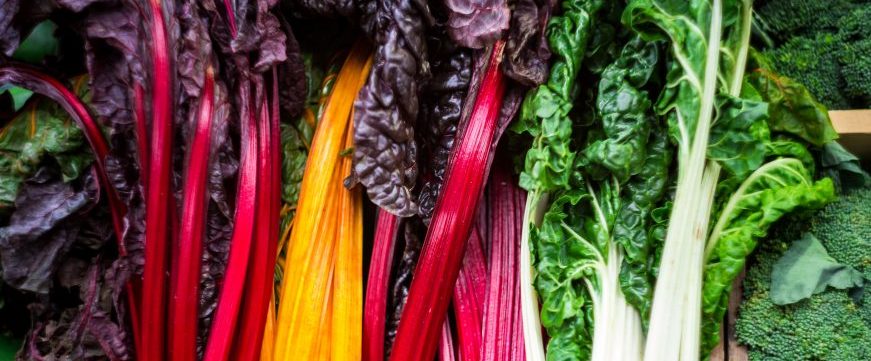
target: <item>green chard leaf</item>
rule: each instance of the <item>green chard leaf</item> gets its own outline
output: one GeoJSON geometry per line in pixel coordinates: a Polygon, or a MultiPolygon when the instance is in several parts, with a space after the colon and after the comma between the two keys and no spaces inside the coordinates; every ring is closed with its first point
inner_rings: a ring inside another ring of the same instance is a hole
{"type": "Polygon", "coordinates": [[[639,311],[645,324],[650,309],[653,287],[653,278],[650,273],[649,255],[651,248],[647,227],[653,222],[650,213],[664,194],[672,154],[664,128],[657,117],[653,115],[649,95],[643,88],[648,84],[660,58],[659,43],[648,41],[635,37],[626,44],[618,58],[602,72],[596,105],[601,123],[603,138],[593,141],[583,152],[585,159],[608,170],[613,178],[623,185],[619,209],[616,214],[612,232],[613,244],[609,247],[620,247],[624,260],[620,268],[619,281],[624,295],[629,303],[639,311]]]}
{"type": "Polygon", "coordinates": [[[785,132],[798,137],[815,146],[820,147],[838,138],[838,134],[833,127],[826,107],[817,101],[804,85],[792,79],[775,73],[762,55],[756,52],[751,52],[753,63],[748,66],[748,73],[745,78],[746,82],[743,95],[749,92],[754,92],[760,95],[762,99],[769,104],[769,126],[772,132],[785,132]]]}
{"type": "Polygon", "coordinates": [[[536,253],[536,271],[535,286],[542,298],[541,311],[541,324],[547,329],[551,339],[547,346],[547,360],[584,360],[590,358],[592,345],[592,323],[588,323],[587,313],[592,315],[592,302],[582,278],[594,274],[597,261],[598,250],[590,241],[578,235],[581,216],[577,206],[581,201],[589,196],[581,185],[575,189],[564,192],[554,200],[544,217],[539,228],[533,231],[532,239],[536,253]]]}
{"type": "Polygon", "coordinates": [[[622,53],[615,63],[605,68],[599,83],[599,95],[596,102],[605,138],[591,143],[584,152],[586,157],[592,162],[602,165],[621,181],[626,181],[631,175],[639,170],[646,159],[646,145],[650,131],[651,124],[655,123],[655,118],[650,112],[651,102],[646,91],[641,89],[651,77],[659,58],[659,53],[656,43],[644,41],[640,38],[635,38],[627,44],[622,53]]]}
{"type": "MultiPolygon", "coordinates": [[[[43,162],[51,160],[59,167],[64,181],[68,182],[78,178],[93,160],[84,136],[76,124],[60,106],[53,102],[41,101],[41,97],[30,100],[28,105],[0,130],[0,209],[9,209],[13,204],[22,182],[34,174],[43,162]]],[[[86,102],[90,99],[86,77],[75,78],[73,90],[86,102]]]]}
{"type": "Polygon", "coordinates": [[[672,155],[663,120],[653,115],[652,102],[644,89],[659,61],[659,44],[636,37],[626,43],[618,57],[604,68],[595,99],[597,116],[592,124],[583,124],[589,140],[566,175],[566,189],[551,191],[553,200],[538,229],[532,229],[537,275],[535,285],[543,301],[541,320],[551,339],[547,347],[547,360],[568,360],[609,359],[613,344],[620,344],[630,353],[641,357],[645,315],[650,310],[654,265],[650,256],[655,253],[653,245],[665,232],[649,232],[657,223],[654,213],[664,197],[672,155]],[[613,325],[613,319],[628,320],[625,324],[613,325]],[[606,336],[593,336],[597,329],[606,336]]]}
{"type": "Polygon", "coordinates": [[[702,294],[703,349],[713,348],[719,341],[719,330],[721,321],[728,306],[728,299],[733,281],[743,268],[747,257],[756,246],[758,240],[766,235],[770,225],[786,214],[798,210],[809,210],[821,208],[835,198],[834,186],[829,178],[814,182],[811,174],[799,160],[792,158],[780,158],[767,163],[754,171],[728,199],[720,212],[705,249],[705,265],[702,294]]]}
{"type": "Polygon", "coordinates": [[[721,96],[718,102],[719,115],[712,126],[709,145],[707,151],[708,158],[719,162],[722,167],[730,173],[740,178],[744,178],[764,162],[766,155],[766,145],[769,141],[769,132],[766,122],[768,118],[768,103],[726,96],[721,96]]]}
{"type": "Polygon", "coordinates": [[[815,174],[816,165],[813,156],[807,148],[805,144],[795,141],[788,137],[780,135],[776,137],[772,141],[765,144],[766,148],[766,152],[769,157],[788,157],[800,160],[805,167],[811,174],[815,174]]]}
{"type": "Polygon", "coordinates": [[[669,126],[669,133],[675,142],[681,146],[681,153],[688,151],[693,141],[692,137],[696,132],[696,128],[705,116],[701,110],[714,104],[703,104],[703,100],[714,101],[706,98],[703,93],[706,87],[715,87],[714,83],[716,79],[705,79],[705,69],[707,62],[707,18],[711,8],[706,1],[634,0],[629,2],[623,14],[623,23],[647,40],[678,40],[671,43],[670,58],[667,63],[668,70],[666,78],[666,84],[655,106],[658,113],[668,116],[669,126]]]}
{"type": "Polygon", "coordinates": [[[562,2],[563,13],[550,19],[547,31],[550,48],[555,59],[551,67],[549,79],[546,83],[529,91],[521,107],[519,120],[511,127],[515,133],[528,133],[534,138],[531,147],[527,152],[523,170],[520,176],[520,186],[529,191],[547,192],[564,188],[568,185],[571,170],[573,166],[575,155],[569,148],[572,135],[572,123],[569,115],[575,95],[575,84],[592,30],[592,17],[603,4],[598,0],[572,0],[562,2]]]}

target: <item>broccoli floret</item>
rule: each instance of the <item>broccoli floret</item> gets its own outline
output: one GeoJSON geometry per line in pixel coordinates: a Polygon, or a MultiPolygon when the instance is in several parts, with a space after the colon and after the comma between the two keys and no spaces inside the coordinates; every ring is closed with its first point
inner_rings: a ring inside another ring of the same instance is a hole
{"type": "Polygon", "coordinates": [[[840,19],[856,6],[853,1],[845,0],[812,1],[804,0],[769,0],[755,6],[757,13],[763,18],[771,31],[771,35],[782,40],[792,36],[813,34],[822,31],[827,31],[838,28],[840,19]]]}
{"type": "Polygon", "coordinates": [[[842,66],[841,73],[845,83],[844,93],[848,96],[857,100],[859,107],[866,108],[871,106],[871,35],[869,35],[871,27],[871,5],[856,9],[843,18],[839,35],[844,40],[843,45],[839,50],[839,60],[842,66]]]}
{"type": "Polygon", "coordinates": [[[839,262],[852,266],[864,273],[866,277],[871,276],[871,219],[871,189],[860,189],[844,195],[836,202],[816,213],[810,220],[793,218],[782,221],[773,229],[769,238],[761,242],[757,252],[750,257],[748,270],[744,283],[745,298],[740,308],[736,327],[739,342],[748,346],[751,360],[779,361],[823,360],[832,361],[846,361],[871,360],[871,287],[865,287],[858,303],[852,298],[849,290],[830,289],[794,304],[783,306],[774,305],[769,296],[772,267],[786,251],[793,240],[799,239],[803,232],[810,232],[820,239],[830,255],[839,262]]]}
{"type": "Polygon", "coordinates": [[[775,71],[803,82],[820,101],[832,109],[864,108],[871,107],[871,30],[871,2],[864,0],[769,0],[757,5],[757,13],[764,24],[767,35],[777,40],[776,45],[765,50],[766,55],[771,58],[775,71]]]}
{"type": "Polygon", "coordinates": [[[844,109],[849,108],[849,101],[842,92],[844,88],[844,81],[841,75],[841,67],[838,57],[839,53],[840,39],[837,35],[827,34],[821,34],[814,37],[794,37],[779,47],[765,52],[777,72],[797,80],[806,86],[810,92],[816,96],[820,102],[834,109],[844,109]]]}
{"type": "Polygon", "coordinates": [[[821,360],[834,361],[855,361],[871,359],[871,330],[861,316],[858,308],[844,291],[825,292],[791,306],[781,307],[770,302],[767,293],[758,294],[746,300],[741,309],[741,314],[736,325],[740,341],[749,347],[750,360],[783,361],[821,360]]]}

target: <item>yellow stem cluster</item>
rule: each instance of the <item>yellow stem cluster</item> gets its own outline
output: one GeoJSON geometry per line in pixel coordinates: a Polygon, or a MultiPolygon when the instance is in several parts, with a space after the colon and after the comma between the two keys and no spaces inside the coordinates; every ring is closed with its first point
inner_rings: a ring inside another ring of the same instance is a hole
{"type": "Polygon", "coordinates": [[[283,231],[282,244],[286,239],[286,258],[281,261],[283,269],[277,313],[271,308],[265,331],[262,360],[359,360],[361,356],[362,328],[362,200],[359,189],[348,190],[343,185],[344,178],[351,172],[351,157],[343,152],[353,147],[353,103],[369,72],[372,62],[371,52],[365,43],[359,42],[353,47],[339,73],[320,119],[311,145],[292,228],[289,233],[283,231]]]}

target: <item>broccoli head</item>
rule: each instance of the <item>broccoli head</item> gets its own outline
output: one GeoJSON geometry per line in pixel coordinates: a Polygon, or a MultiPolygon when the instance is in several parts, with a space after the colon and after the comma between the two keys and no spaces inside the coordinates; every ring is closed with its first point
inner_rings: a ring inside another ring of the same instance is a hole
{"type": "Polygon", "coordinates": [[[779,73],[797,80],[806,86],[811,93],[817,97],[820,102],[834,109],[848,109],[850,102],[842,92],[845,86],[841,73],[841,64],[838,58],[841,39],[836,35],[823,33],[812,37],[795,37],[778,47],[765,51],[765,55],[770,59],[775,70],[779,73]]]}
{"type": "Polygon", "coordinates": [[[871,2],[864,0],[842,0],[820,1],[798,0],[768,0],[757,6],[757,13],[762,20],[769,36],[777,40],[776,45],[764,50],[765,55],[771,59],[776,72],[801,81],[825,105],[833,109],[866,108],[871,106],[871,30],[871,2]]]}
{"type": "Polygon", "coordinates": [[[808,219],[788,218],[774,227],[769,238],[761,242],[757,252],[750,257],[748,264],[749,268],[744,283],[745,298],[740,307],[736,328],[739,342],[748,346],[751,360],[782,361],[820,360],[833,361],[848,361],[871,360],[871,287],[867,287],[858,295],[853,295],[850,290],[829,289],[797,303],[785,306],[774,305],[769,296],[772,268],[789,247],[792,241],[800,238],[803,232],[809,232],[819,238],[831,256],[841,263],[847,264],[863,272],[871,280],[871,189],[866,188],[849,192],[808,219]]]}
{"type": "Polygon", "coordinates": [[[790,37],[798,35],[809,35],[824,31],[830,31],[838,28],[842,17],[855,7],[854,1],[844,0],[811,1],[805,0],[770,0],[757,2],[754,7],[759,15],[765,20],[768,27],[771,31],[771,35],[781,40],[785,40],[790,37]]]}
{"type": "Polygon", "coordinates": [[[871,5],[855,9],[848,15],[843,18],[839,36],[845,39],[838,55],[841,65],[841,74],[845,83],[844,91],[847,96],[856,99],[861,107],[871,107],[871,35],[869,35],[871,27],[871,5]]]}

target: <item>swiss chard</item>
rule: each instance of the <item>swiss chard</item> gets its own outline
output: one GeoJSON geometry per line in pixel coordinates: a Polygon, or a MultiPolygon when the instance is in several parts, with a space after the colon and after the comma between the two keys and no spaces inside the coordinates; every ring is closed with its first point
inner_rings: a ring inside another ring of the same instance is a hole
{"type": "Polygon", "coordinates": [[[744,73],[749,53],[752,1],[693,1],[681,4],[654,0],[639,0],[628,3],[622,21],[647,40],[669,40],[668,73],[665,86],[655,106],[656,112],[668,119],[668,135],[676,146],[677,184],[653,299],[648,335],[644,356],[646,360],[695,360],[707,353],[715,344],[729,289],[747,254],[754,248],[756,239],[764,235],[768,226],[786,212],[798,208],[821,206],[832,197],[832,184],[827,181],[813,182],[811,174],[800,161],[772,152],[770,130],[795,129],[782,114],[775,111],[779,101],[771,97],[763,98],[745,91],[744,73]],[[717,220],[712,231],[708,231],[712,219],[717,220]],[[762,179],[780,179],[771,182],[762,179]]]}
{"type": "Polygon", "coordinates": [[[380,361],[384,359],[385,320],[387,308],[389,280],[391,272],[396,238],[399,232],[398,217],[385,211],[379,211],[373,244],[373,255],[371,259],[366,290],[366,298],[364,304],[363,337],[363,359],[370,361],[380,361]]]}
{"type": "Polygon", "coordinates": [[[470,232],[485,178],[484,170],[487,166],[505,89],[505,80],[500,68],[504,43],[500,41],[493,46],[486,71],[468,123],[456,142],[448,166],[446,179],[433,216],[404,309],[390,360],[424,360],[434,357],[442,324],[445,318],[451,292],[456,280],[462,260],[463,246],[470,232]]]}
{"type": "Polygon", "coordinates": [[[368,196],[375,204],[392,213],[404,217],[416,214],[418,208],[412,193],[417,177],[417,146],[415,142],[413,125],[418,116],[420,83],[419,79],[427,74],[427,52],[425,38],[425,27],[431,16],[425,3],[393,0],[380,0],[371,2],[374,8],[373,21],[376,27],[374,37],[377,44],[373,68],[364,87],[354,102],[354,167],[352,178],[366,187],[368,196]]]}
{"type": "Polygon", "coordinates": [[[208,181],[208,169],[212,127],[214,92],[214,69],[208,68],[204,76],[203,92],[196,118],[195,133],[188,157],[188,169],[185,179],[185,186],[179,232],[179,241],[174,250],[175,257],[172,281],[170,285],[170,300],[167,321],[176,326],[168,339],[169,356],[173,360],[191,360],[196,358],[197,317],[203,240],[205,235],[208,181]]]}
{"type": "Polygon", "coordinates": [[[534,277],[530,245],[532,228],[539,224],[547,208],[549,193],[567,188],[576,154],[568,148],[572,135],[572,123],[569,115],[576,95],[575,84],[591,33],[593,17],[602,3],[583,1],[565,1],[562,7],[563,12],[553,17],[548,25],[548,38],[555,60],[552,64],[547,82],[530,91],[523,103],[518,121],[513,128],[516,133],[527,133],[533,137],[533,142],[525,157],[524,169],[520,176],[519,185],[528,191],[523,224],[520,255],[520,275],[523,327],[527,358],[533,361],[544,360],[544,349],[539,318],[538,296],[532,286],[534,277]]]}
{"type": "Polygon", "coordinates": [[[523,207],[525,203],[525,194],[516,184],[508,169],[504,165],[498,164],[494,168],[489,187],[489,225],[491,232],[489,251],[489,282],[483,311],[481,360],[486,361],[500,360],[517,361],[525,360],[520,303],[519,264],[520,236],[522,228],[523,207]]]}

